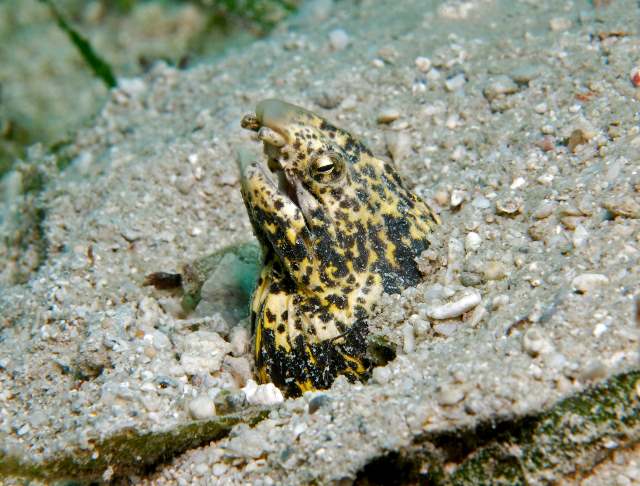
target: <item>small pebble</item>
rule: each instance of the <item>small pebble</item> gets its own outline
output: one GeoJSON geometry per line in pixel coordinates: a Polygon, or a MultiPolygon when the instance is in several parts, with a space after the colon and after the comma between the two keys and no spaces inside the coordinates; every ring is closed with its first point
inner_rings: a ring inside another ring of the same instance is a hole
{"type": "Polygon", "coordinates": [[[609,283],[609,278],[602,274],[598,274],[586,273],[575,277],[572,281],[572,287],[578,292],[582,293],[586,293],[594,290],[599,287],[603,286],[609,283]]]}
{"type": "Polygon", "coordinates": [[[465,249],[469,252],[478,250],[482,242],[481,236],[477,233],[472,231],[473,232],[469,232],[465,238],[465,249]]]}
{"type": "Polygon", "coordinates": [[[594,381],[605,378],[608,372],[607,367],[603,362],[596,358],[594,358],[588,362],[580,374],[580,379],[583,381],[594,381]]]}
{"type": "Polygon", "coordinates": [[[473,272],[462,272],[460,275],[460,280],[462,285],[466,287],[474,287],[483,284],[483,277],[477,273],[473,272]]]}
{"type": "Polygon", "coordinates": [[[308,425],[303,422],[302,422],[295,424],[292,431],[295,438],[299,437],[302,434],[308,429],[308,425]]]}
{"type": "Polygon", "coordinates": [[[245,394],[248,403],[256,405],[271,405],[281,403],[285,400],[281,391],[272,383],[258,385],[254,380],[248,380],[246,385],[241,389],[245,394]]]}
{"type": "Polygon", "coordinates": [[[418,77],[413,80],[412,85],[412,93],[415,95],[421,93],[423,93],[427,91],[427,85],[426,80],[423,79],[418,77]]]}
{"type": "Polygon", "coordinates": [[[162,350],[169,349],[171,345],[171,341],[167,335],[160,331],[155,329],[152,329],[145,333],[145,341],[149,337],[152,341],[154,347],[158,350],[162,350]]]}
{"type": "Polygon", "coordinates": [[[600,323],[595,326],[593,331],[592,333],[594,337],[598,338],[602,336],[608,330],[608,326],[604,323],[600,323]]]}
{"type": "Polygon", "coordinates": [[[406,158],[411,152],[411,138],[409,134],[405,132],[400,132],[390,131],[385,134],[387,149],[394,162],[399,162],[406,158]]]}
{"type": "Polygon", "coordinates": [[[636,483],[640,483],[640,465],[636,460],[632,460],[629,465],[626,469],[625,474],[631,479],[636,481],[636,483]]]}
{"type": "Polygon", "coordinates": [[[224,415],[238,412],[247,406],[246,395],[240,390],[233,390],[235,391],[221,390],[215,395],[214,402],[216,408],[216,412],[220,415],[224,415]]]}
{"type": "Polygon", "coordinates": [[[389,124],[389,128],[392,130],[397,131],[402,131],[408,129],[410,125],[408,121],[399,119],[389,124]]]}
{"type": "Polygon", "coordinates": [[[312,96],[314,101],[318,106],[327,109],[333,109],[339,106],[342,100],[342,96],[333,91],[324,91],[324,90],[312,96]]]}
{"type": "Polygon", "coordinates": [[[534,106],[534,111],[539,114],[543,114],[547,112],[548,108],[548,107],[547,103],[543,102],[540,103],[534,106]]]}
{"type": "Polygon", "coordinates": [[[523,212],[523,202],[521,198],[516,198],[506,197],[496,200],[496,213],[500,215],[509,216],[514,216],[523,212]]]}
{"type": "Polygon", "coordinates": [[[537,208],[532,215],[536,219],[545,219],[553,213],[555,206],[553,202],[545,200],[537,208]]]}
{"type": "Polygon", "coordinates": [[[461,73],[449,78],[445,82],[445,87],[447,91],[452,92],[456,91],[464,87],[466,83],[466,79],[465,74],[461,73]]]}
{"type": "Polygon", "coordinates": [[[579,224],[581,220],[582,219],[578,217],[567,216],[560,218],[560,221],[565,228],[571,230],[575,230],[576,228],[579,224]]]}
{"type": "Polygon", "coordinates": [[[563,354],[556,352],[551,352],[545,356],[545,362],[548,367],[559,371],[563,369],[567,366],[568,362],[567,358],[563,354]]]}
{"type": "Polygon", "coordinates": [[[414,322],[413,321],[414,332],[417,337],[426,337],[430,329],[430,326],[428,321],[421,319],[419,319],[414,322]]]}
{"type": "Polygon", "coordinates": [[[505,75],[501,75],[491,80],[488,85],[484,88],[483,93],[487,100],[491,101],[500,96],[512,94],[518,92],[518,86],[511,78],[505,75]]]}
{"type": "Polygon", "coordinates": [[[522,268],[527,261],[527,260],[524,256],[520,254],[513,257],[513,264],[514,264],[516,268],[522,268]]]}
{"type": "Polygon", "coordinates": [[[147,84],[143,79],[139,78],[119,78],[117,87],[129,96],[134,97],[139,95],[145,92],[147,88],[147,84]]]}
{"type": "Polygon", "coordinates": [[[509,296],[505,294],[500,294],[496,296],[495,296],[492,302],[492,309],[495,310],[499,309],[499,308],[509,304],[510,300],[509,296]]]}
{"type": "Polygon", "coordinates": [[[523,337],[523,350],[533,357],[553,351],[553,346],[539,328],[532,328],[527,331],[523,337]]]}
{"type": "Polygon", "coordinates": [[[345,49],[349,45],[350,41],[349,36],[345,30],[341,29],[333,29],[329,34],[329,44],[333,50],[338,51],[345,49]]]}
{"type": "Polygon", "coordinates": [[[633,484],[629,478],[628,478],[623,474],[618,474],[616,477],[616,486],[632,486],[632,484],[633,484]]]}
{"type": "Polygon", "coordinates": [[[640,219],[640,204],[629,196],[623,198],[606,201],[602,206],[610,212],[611,212],[614,217],[619,217],[635,219],[640,219]]]}
{"type": "Polygon", "coordinates": [[[478,305],[471,313],[470,317],[467,319],[466,323],[468,326],[475,327],[482,321],[487,314],[487,310],[483,305],[478,305]]]}
{"type": "Polygon", "coordinates": [[[526,183],[526,179],[522,177],[517,177],[512,183],[510,187],[510,188],[514,190],[523,187],[526,183]]]}
{"type": "Polygon", "coordinates": [[[102,479],[104,483],[109,483],[112,478],[114,474],[114,471],[112,466],[110,466],[106,468],[102,474],[101,479],[102,479]]]}
{"type": "Polygon", "coordinates": [[[386,366],[382,367],[375,367],[372,372],[372,376],[373,380],[379,384],[383,385],[389,382],[391,377],[391,373],[390,369],[386,366]]]}
{"type": "Polygon", "coordinates": [[[533,363],[529,366],[528,371],[531,377],[537,380],[539,380],[543,377],[543,373],[542,369],[538,366],[533,363]]]}
{"type": "Polygon", "coordinates": [[[358,105],[358,99],[356,95],[352,93],[342,100],[340,106],[342,110],[346,110],[347,111],[355,109],[358,105]]]}
{"type": "Polygon", "coordinates": [[[318,394],[312,398],[309,402],[308,406],[308,410],[309,414],[313,414],[319,410],[320,408],[324,407],[330,403],[331,399],[328,395],[324,394],[318,394]]]}
{"type": "MultiPolygon", "coordinates": [[[[549,186],[553,183],[554,175],[552,174],[548,174],[548,173],[542,175],[536,179],[538,183],[539,183],[544,186],[549,186]]],[[[553,150],[552,146],[550,149],[545,151],[553,150]]]]}
{"type": "Polygon", "coordinates": [[[562,17],[555,17],[550,20],[549,24],[551,31],[558,32],[568,30],[573,25],[570,19],[562,17]]]}
{"type": "Polygon", "coordinates": [[[249,330],[245,327],[240,325],[236,325],[231,329],[229,338],[231,346],[231,351],[234,356],[240,356],[247,353],[249,348],[250,342],[250,335],[249,330]]]}
{"type": "Polygon", "coordinates": [[[572,113],[577,113],[582,110],[582,106],[579,104],[578,103],[571,105],[569,108],[569,112],[572,113]]]}
{"type": "Polygon", "coordinates": [[[505,266],[502,262],[496,261],[489,261],[484,264],[483,271],[484,277],[488,280],[501,280],[507,276],[507,271],[505,266]]]}
{"type": "Polygon", "coordinates": [[[2,189],[4,193],[4,201],[10,201],[15,200],[21,193],[23,189],[23,176],[21,172],[14,170],[5,175],[2,181],[3,185],[2,189]]]}
{"type": "Polygon", "coordinates": [[[518,83],[525,84],[540,76],[542,72],[544,72],[543,68],[539,65],[534,65],[530,64],[526,65],[520,66],[512,71],[510,74],[511,78],[518,83]]]}
{"type": "Polygon", "coordinates": [[[459,325],[455,323],[449,322],[439,324],[435,324],[433,329],[436,334],[441,335],[447,337],[451,337],[458,329],[459,325]]]}
{"type": "Polygon", "coordinates": [[[583,225],[578,224],[575,228],[572,238],[572,242],[575,248],[581,248],[587,245],[589,237],[589,233],[583,225]]]}
{"type": "Polygon", "coordinates": [[[539,221],[532,225],[528,229],[528,233],[532,240],[537,241],[545,241],[548,236],[550,230],[549,225],[541,221],[539,221]]]}
{"type": "Polygon", "coordinates": [[[188,406],[189,411],[192,417],[196,419],[205,419],[210,418],[216,415],[215,406],[213,400],[206,396],[200,396],[191,401],[188,406]]]}
{"type": "Polygon", "coordinates": [[[244,386],[248,380],[252,378],[252,372],[251,365],[248,360],[245,356],[234,357],[234,356],[227,355],[225,358],[224,363],[229,367],[232,374],[236,379],[239,383],[239,386],[244,386]]]}
{"type": "Polygon", "coordinates": [[[385,62],[390,64],[394,64],[399,55],[397,51],[394,47],[388,46],[384,46],[377,51],[377,55],[385,62]]]}
{"type": "Polygon", "coordinates": [[[217,463],[213,465],[212,470],[212,474],[215,476],[220,476],[224,474],[227,471],[228,467],[226,464],[222,463],[217,463]]]}
{"type": "Polygon", "coordinates": [[[464,391],[459,387],[455,387],[447,385],[444,385],[437,394],[436,398],[439,404],[445,406],[450,406],[455,404],[463,400],[465,395],[464,391]]]}
{"type": "Polygon", "coordinates": [[[437,190],[434,195],[434,200],[438,205],[443,206],[447,204],[449,200],[449,195],[446,189],[442,188],[437,190]]]}
{"type": "Polygon", "coordinates": [[[456,189],[451,192],[450,201],[450,205],[452,208],[456,208],[460,206],[464,200],[465,201],[467,199],[467,195],[466,191],[456,189]]]}
{"type": "Polygon", "coordinates": [[[377,122],[380,124],[387,124],[392,122],[398,119],[402,115],[398,109],[391,107],[387,107],[382,109],[379,113],[377,117],[377,122]]]}
{"type": "Polygon", "coordinates": [[[535,327],[528,330],[527,331],[522,339],[522,344],[524,349],[529,355],[534,357],[543,354],[547,354],[555,350],[554,349],[553,345],[540,329],[535,327]]]}
{"type": "Polygon", "coordinates": [[[406,324],[402,327],[403,345],[403,351],[408,354],[413,352],[415,348],[415,338],[413,326],[410,324],[406,324]]]}
{"type": "Polygon", "coordinates": [[[434,82],[440,79],[441,75],[440,71],[435,68],[431,68],[426,75],[426,77],[427,81],[434,82]]]}
{"type": "Polygon", "coordinates": [[[640,87],[640,66],[636,66],[638,67],[633,68],[630,74],[630,79],[634,87],[640,87]]]}
{"type": "Polygon", "coordinates": [[[424,73],[428,72],[430,69],[432,64],[430,58],[420,56],[415,59],[415,64],[418,70],[424,73]]]}
{"type": "Polygon", "coordinates": [[[190,169],[187,172],[179,176],[176,180],[176,187],[182,194],[186,195],[190,193],[195,183],[195,179],[190,169]]]}
{"type": "Polygon", "coordinates": [[[203,331],[196,331],[186,336],[182,345],[183,353],[181,356],[181,365],[186,373],[192,375],[205,374],[210,372],[214,372],[219,370],[225,355],[230,352],[231,346],[215,332],[203,331]]]}
{"type": "Polygon", "coordinates": [[[491,201],[485,197],[483,196],[477,196],[471,201],[472,206],[478,209],[487,209],[491,207],[491,201]]]}
{"type": "Polygon", "coordinates": [[[625,158],[621,157],[608,164],[606,172],[605,179],[607,182],[612,183],[617,180],[621,173],[624,167],[627,162],[625,158]]]}
{"type": "Polygon", "coordinates": [[[587,143],[589,140],[587,133],[581,129],[574,129],[567,140],[567,147],[572,153],[576,153],[578,151],[578,147],[582,145],[587,143]]]}

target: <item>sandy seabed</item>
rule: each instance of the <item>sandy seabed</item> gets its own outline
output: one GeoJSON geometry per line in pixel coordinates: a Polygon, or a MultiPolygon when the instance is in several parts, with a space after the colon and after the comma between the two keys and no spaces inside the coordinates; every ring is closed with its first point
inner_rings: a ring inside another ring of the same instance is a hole
{"type": "MultiPolygon", "coordinates": [[[[20,191],[20,176],[11,173],[5,180],[0,257],[0,439],[2,452],[38,463],[70,449],[90,450],[94,442],[128,428],[149,431],[171,429],[190,419],[195,398],[213,399],[220,390],[241,388],[250,376],[252,362],[243,325],[214,317],[186,326],[178,296],[143,286],[144,275],[158,270],[179,271],[183,262],[253,238],[239,190],[235,153],[239,147],[259,148],[238,122],[261,99],[274,96],[311,109],[361,138],[374,153],[392,158],[408,187],[436,207],[443,221],[421,262],[426,282],[399,295],[384,296],[371,328],[398,345],[399,356],[361,385],[338,379],[312,415],[307,405],[317,394],[285,401],[254,427],[238,424],[227,437],[187,452],[152,471],[129,476],[130,481],[146,484],[292,484],[350,482],[374,459],[410,446],[421,434],[465,427],[489,420],[534,413],[611,376],[639,368],[637,306],[640,289],[640,90],[632,80],[640,65],[640,7],[636,1],[413,1],[318,2],[262,42],[183,72],[159,63],[143,78],[121,80],[92,126],[76,134],[70,167],[51,178],[37,199],[20,191]],[[40,240],[10,248],[34,203],[42,210],[40,240]],[[434,318],[433,308],[469,295],[480,296],[478,305],[448,319],[434,318]],[[46,240],[46,257],[36,265],[36,247],[46,240]]],[[[638,453],[631,450],[593,472],[592,484],[632,484],[640,479],[638,453]]],[[[33,149],[30,162],[53,168],[56,158],[33,149]]],[[[113,479],[114,469],[106,468],[102,479],[113,479]]]]}

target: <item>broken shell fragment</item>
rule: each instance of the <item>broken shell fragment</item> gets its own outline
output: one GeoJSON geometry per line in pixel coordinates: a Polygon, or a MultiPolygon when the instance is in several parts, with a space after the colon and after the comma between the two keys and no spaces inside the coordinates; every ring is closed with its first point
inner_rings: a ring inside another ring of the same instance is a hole
{"type": "Polygon", "coordinates": [[[435,305],[428,308],[427,314],[430,318],[435,319],[442,320],[457,317],[474,308],[481,302],[481,296],[478,291],[472,290],[455,301],[439,305],[435,305]]]}
{"type": "Polygon", "coordinates": [[[566,142],[568,148],[572,153],[576,153],[578,151],[578,147],[585,144],[589,142],[590,136],[584,130],[580,129],[574,129],[571,133],[566,142]]]}
{"type": "Polygon", "coordinates": [[[572,286],[575,290],[580,293],[587,293],[605,285],[609,283],[608,277],[602,274],[590,273],[585,273],[575,277],[572,281],[572,286]]]}
{"type": "Polygon", "coordinates": [[[509,216],[514,216],[523,212],[523,201],[519,198],[504,198],[496,200],[496,213],[500,215],[509,216]]]}
{"type": "Polygon", "coordinates": [[[258,132],[258,138],[262,141],[268,144],[278,148],[282,147],[287,143],[283,136],[272,129],[268,127],[261,127],[258,132]]]}

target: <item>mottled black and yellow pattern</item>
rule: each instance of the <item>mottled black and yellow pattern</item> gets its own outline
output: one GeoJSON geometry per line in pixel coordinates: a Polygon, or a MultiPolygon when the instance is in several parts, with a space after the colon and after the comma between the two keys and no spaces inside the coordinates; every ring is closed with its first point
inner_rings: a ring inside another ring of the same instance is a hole
{"type": "Polygon", "coordinates": [[[262,244],[264,263],[252,301],[251,316],[255,337],[256,363],[260,382],[273,382],[289,396],[297,396],[306,390],[329,388],[336,376],[342,374],[352,381],[367,375],[368,367],[365,357],[368,314],[383,292],[396,293],[422,279],[414,259],[428,247],[427,235],[439,221],[434,212],[421,200],[403,187],[392,165],[374,157],[366,147],[347,133],[311,112],[278,100],[267,100],[260,103],[255,114],[245,116],[242,126],[258,132],[268,159],[268,164],[242,162],[242,193],[255,234],[262,244]]]}

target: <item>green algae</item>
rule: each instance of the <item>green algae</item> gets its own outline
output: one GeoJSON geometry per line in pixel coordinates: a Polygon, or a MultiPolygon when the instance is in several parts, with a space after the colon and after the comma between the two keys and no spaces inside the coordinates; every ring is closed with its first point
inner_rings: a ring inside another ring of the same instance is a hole
{"type": "Polygon", "coordinates": [[[117,82],[111,67],[93,48],[88,40],[75,29],[71,25],[60,12],[51,0],[39,0],[43,3],[46,4],[61,30],[65,32],[69,39],[77,49],[85,63],[90,67],[94,74],[104,83],[107,88],[112,88],[116,86],[117,82]]]}
{"type": "Polygon", "coordinates": [[[179,426],[171,430],[156,432],[143,432],[132,427],[122,430],[110,437],[92,442],[89,448],[71,447],[66,451],[40,462],[33,462],[18,456],[0,450],[0,477],[23,477],[36,479],[57,480],[91,481],[100,480],[105,471],[110,467],[109,476],[118,477],[126,474],[143,472],[189,449],[200,446],[214,440],[218,440],[227,435],[233,426],[242,422],[252,426],[267,417],[269,410],[262,408],[253,408],[237,414],[220,416],[210,420],[193,421],[179,426]]]}
{"type": "Polygon", "coordinates": [[[616,449],[629,447],[640,442],[640,371],[636,370],[617,375],[559,402],[548,410],[528,416],[497,419],[468,428],[423,434],[415,438],[412,445],[377,458],[361,470],[355,484],[380,484],[380,471],[396,471],[393,476],[405,478],[399,484],[427,483],[433,485],[517,485],[551,483],[588,473],[616,449]]]}
{"type": "Polygon", "coordinates": [[[27,38],[31,49],[49,53],[46,57],[38,55],[10,59],[6,65],[19,63],[14,75],[3,77],[0,90],[3,111],[0,115],[0,177],[12,170],[17,159],[24,158],[28,146],[38,142],[48,145],[71,135],[82,125],[86,125],[105,100],[105,90],[92,80],[92,74],[108,89],[116,86],[118,77],[132,77],[141,75],[158,59],[180,68],[220,55],[230,48],[240,48],[267,34],[300,6],[302,0],[143,0],[120,0],[93,2],[53,0],[38,0],[42,6],[49,9],[50,15],[41,15],[41,8],[37,2],[8,1],[0,13],[7,18],[4,31],[0,22],[0,33],[6,52],[20,52],[13,45],[24,45],[27,38]],[[118,46],[118,34],[127,29],[134,31],[148,26],[133,22],[141,9],[154,4],[160,7],[165,18],[170,19],[181,5],[192,5],[198,16],[204,19],[203,29],[191,32],[185,42],[176,42],[174,31],[162,32],[162,39],[154,38],[150,44],[160,40],[164,48],[145,50],[145,40],[136,35],[127,35],[133,45],[127,45],[130,55],[125,55],[108,45],[118,46]],[[80,57],[67,55],[67,45],[58,45],[57,30],[68,38],[62,41],[73,47],[80,57]],[[78,104],[74,98],[78,92],[92,101],[78,104]],[[99,44],[101,36],[111,39],[111,43],[99,44]],[[82,62],[88,69],[78,69],[78,62],[82,62]],[[92,12],[102,12],[98,18],[92,18],[92,12]]]}

